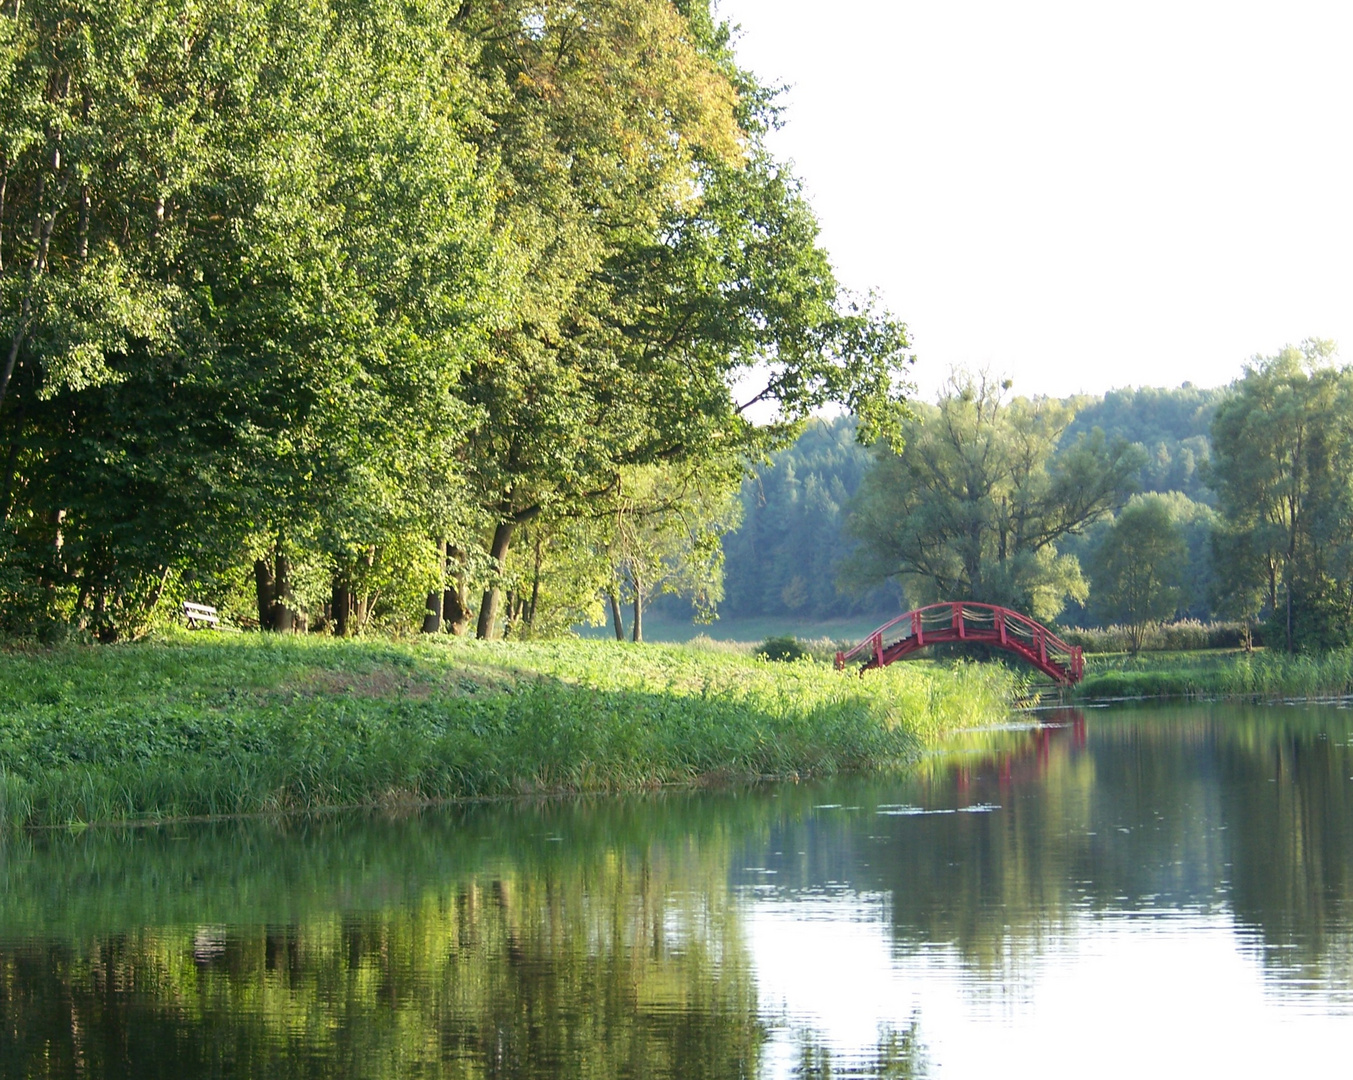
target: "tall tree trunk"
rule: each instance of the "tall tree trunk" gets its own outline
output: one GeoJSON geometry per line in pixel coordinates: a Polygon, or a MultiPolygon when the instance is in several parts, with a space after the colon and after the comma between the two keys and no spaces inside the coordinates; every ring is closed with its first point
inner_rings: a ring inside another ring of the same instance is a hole
{"type": "Polygon", "coordinates": [[[434,634],[440,632],[443,620],[447,554],[447,541],[443,539],[438,542],[438,563],[440,582],[427,596],[425,615],[421,631],[426,634],[434,634]]]}
{"type": "Polygon", "coordinates": [[[531,592],[529,601],[525,607],[523,616],[526,626],[533,626],[535,614],[539,598],[543,553],[543,540],[539,530],[537,530],[534,547],[534,569],[531,592]]]}
{"type": "MultiPolygon", "coordinates": [[[[476,637],[481,640],[488,640],[495,635],[502,593],[496,584],[484,591],[477,622],[476,637]]],[[[490,550],[496,572],[500,575],[505,571],[507,557],[516,523],[512,521],[498,523],[495,530],[490,550]]]]}
{"type": "Polygon", "coordinates": [[[462,636],[468,628],[471,613],[468,607],[467,585],[465,567],[466,552],[453,545],[448,545],[448,562],[455,562],[455,571],[451,574],[450,585],[443,594],[443,621],[454,635],[462,636]]]}
{"type": "Polygon", "coordinates": [[[291,633],[295,627],[295,614],[289,603],[291,593],[290,570],[289,559],[280,549],[276,554],[275,571],[274,596],[272,611],[272,630],[281,633],[291,633]]]}
{"type": "Polygon", "coordinates": [[[331,615],[333,622],[335,636],[347,638],[350,634],[351,628],[350,620],[352,601],[351,592],[346,579],[341,571],[335,571],[332,581],[331,596],[331,615]]]}
{"type": "Polygon", "coordinates": [[[153,613],[163,595],[172,569],[167,566],[162,568],[161,577],[148,598],[145,605],[145,610],[148,615],[153,613]]]}
{"type": "Polygon", "coordinates": [[[617,641],[623,642],[625,638],[625,630],[622,611],[617,592],[615,588],[611,587],[607,591],[613,622],[615,636],[617,641]]]}
{"type": "Polygon", "coordinates": [[[116,631],[107,613],[107,591],[106,582],[101,578],[95,583],[93,613],[91,622],[97,638],[101,643],[113,643],[116,639],[116,631]]]}
{"type": "Polygon", "coordinates": [[[259,558],[255,561],[254,568],[256,595],[256,603],[260,630],[267,631],[272,629],[272,615],[275,598],[275,585],[272,571],[266,559],[259,558]]]}
{"type": "MultiPolygon", "coordinates": [[[[363,632],[379,598],[380,589],[373,592],[366,592],[354,593],[354,611],[355,631],[359,633],[363,632]]],[[[368,546],[366,553],[361,557],[366,567],[365,581],[369,585],[371,578],[370,572],[374,566],[374,562],[377,551],[376,545],[368,546]]]]}
{"type": "Polygon", "coordinates": [[[643,641],[643,596],[642,583],[636,571],[632,575],[634,588],[633,611],[632,640],[637,643],[643,641]]]}
{"type": "Polygon", "coordinates": [[[89,559],[86,557],[81,575],[81,581],[73,614],[73,620],[78,629],[82,631],[88,628],[89,622],[89,614],[87,610],[91,592],[91,571],[89,559]]]}

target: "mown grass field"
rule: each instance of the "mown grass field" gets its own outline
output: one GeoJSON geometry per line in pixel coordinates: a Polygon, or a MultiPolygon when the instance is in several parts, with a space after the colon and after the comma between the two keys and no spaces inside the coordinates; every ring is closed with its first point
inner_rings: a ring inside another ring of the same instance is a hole
{"type": "Polygon", "coordinates": [[[1353,696],[1353,651],[1310,656],[1290,656],[1277,651],[1257,650],[1249,654],[1239,649],[1141,653],[1134,657],[1124,653],[1086,655],[1086,677],[1076,691],[1077,698],[1158,697],[1217,697],[1254,700],[1353,696]]]}
{"type": "Polygon", "coordinates": [[[180,632],[134,645],[0,653],[0,821],[28,825],[156,819],[541,792],[632,789],[707,779],[814,774],[871,768],[907,759],[946,729],[999,719],[1017,693],[1017,677],[994,665],[900,665],[862,680],[811,660],[777,665],[729,648],[603,642],[477,643],[444,639],[403,642],[180,632]]]}

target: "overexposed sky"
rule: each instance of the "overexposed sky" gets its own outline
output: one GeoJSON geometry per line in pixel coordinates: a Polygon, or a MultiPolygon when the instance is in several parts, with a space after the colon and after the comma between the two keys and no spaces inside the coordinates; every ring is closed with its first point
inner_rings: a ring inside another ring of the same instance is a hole
{"type": "Polygon", "coordinates": [[[823,240],[844,283],[859,292],[873,288],[912,331],[921,396],[930,398],[952,364],[987,368],[1013,376],[1017,394],[1096,392],[1127,385],[1220,385],[1237,376],[1245,359],[1312,336],[1335,338],[1353,355],[1353,3],[1051,0],[718,0],[719,15],[742,26],[738,56],[765,81],[786,83],[787,126],[772,139],[778,156],[792,160],[823,225],[823,240]]]}

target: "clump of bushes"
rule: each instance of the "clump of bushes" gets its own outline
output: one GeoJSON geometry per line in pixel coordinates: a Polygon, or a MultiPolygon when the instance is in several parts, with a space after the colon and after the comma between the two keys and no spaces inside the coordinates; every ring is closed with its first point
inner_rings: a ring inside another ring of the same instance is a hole
{"type": "MultiPolygon", "coordinates": [[[[1188,651],[1245,647],[1248,634],[1251,646],[1263,645],[1262,632],[1241,622],[1203,622],[1196,620],[1182,620],[1177,622],[1156,625],[1146,630],[1141,647],[1142,651],[1188,651]]],[[[1100,628],[1059,628],[1056,632],[1067,644],[1081,647],[1087,653],[1125,652],[1131,650],[1131,635],[1128,627],[1114,625],[1100,628]]]]}
{"type": "Polygon", "coordinates": [[[810,655],[809,650],[793,636],[770,636],[756,649],[756,655],[767,660],[788,662],[798,660],[810,655]]]}

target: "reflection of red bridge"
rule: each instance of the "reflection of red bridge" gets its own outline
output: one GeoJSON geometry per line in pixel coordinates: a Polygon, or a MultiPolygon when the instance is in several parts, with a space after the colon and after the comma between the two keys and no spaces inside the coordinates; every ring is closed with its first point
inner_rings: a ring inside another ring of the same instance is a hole
{"type": "Polygon", "coordinates": [[[1041,714],[1038,725],[1029,731],[1027,740],[1012,739],[1009,746],[996,748],[985,754],[965,755],[955,759],[952,775],[956,789],[964,795],[963,804],[969,804],[974,787],[980,789],[991,781],[993,774],[1000,790],[1005,790],[1012,786],[1037,782],[1049,769],[1055,747],[1059,745],[1063,753],[1083,751],[1087,744],[1087,726],[1084,711],[1077,709],[1059,709],[1041,714]]]}
{"type": "Polygon", "coordinates": [[[949,642],[963,642],[990,645],[1016,654],[1062,685],[1070,685],[1080,681],[1084,671],[1082,649],[1068,645],[1046,628],[1018,612],[994,605],[969,602],[943,602],[907,612],[875,630],[867,639],[849,651],[836,653],[836,665],[839,670],[854,658],[863,659],[862,670],[885,666],[927,646],[949,642]],[[890,643],[884,644],[889,631],[903,635],[890,643]]]}

